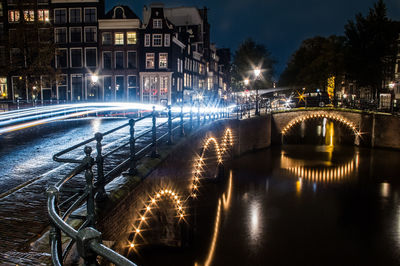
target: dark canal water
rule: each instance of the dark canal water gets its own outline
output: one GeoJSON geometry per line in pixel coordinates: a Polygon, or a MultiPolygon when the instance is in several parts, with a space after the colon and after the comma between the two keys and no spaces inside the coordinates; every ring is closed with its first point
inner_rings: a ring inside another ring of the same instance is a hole
{"type": "MultiPolygon", "coordinates": [[[[185,248],[143,247],[129,257],[140,265],[400,265],[400,152],[333,145],[333,141],[328,141],[323,145],[284,145],[244,156],[234,161],[225,180],[217,184],[209,183],[202,186],[196,209],[197,214],[196,218],[195,233],[192,244],[185,248]]],[[[334,139],[328,134],[327,138],[334,139]]]]}

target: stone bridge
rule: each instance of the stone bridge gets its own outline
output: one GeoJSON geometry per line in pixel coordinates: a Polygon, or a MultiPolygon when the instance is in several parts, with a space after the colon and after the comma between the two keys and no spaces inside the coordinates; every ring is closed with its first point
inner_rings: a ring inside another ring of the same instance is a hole
{"type": "Polygon", "coordinates": [[[346,127],[353,132],[355,136],[355,140],[354,144],[359,146],[374,147],[391,148],[400,149],[400,118],[389,114],[368,112],[356,110],[333,108],[305,108],[300,109],[295,109],[284,111],[276,112],[272,114],[272,143],[282,143],[282,136],[290,132],[290,129],[303,121],[325,118],[346,127]]]}

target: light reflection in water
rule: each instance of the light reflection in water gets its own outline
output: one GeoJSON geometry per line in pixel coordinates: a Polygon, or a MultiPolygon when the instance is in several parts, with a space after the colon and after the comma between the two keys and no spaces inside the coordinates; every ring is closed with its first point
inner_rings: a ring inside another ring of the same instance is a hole
{"type": "Polygon", "coordinates": [[[220,223],[221,217],[221,209],[222,211],[221,205],[223,206],[223,210],[224,210],[226,214],[229,209],[231,200],[232,190],[232,171],[230,171],[227,190],[226,191],[221,197],[218,201],[218,205],[216,215],[213,235],[210,246],[208,254],[204,264],[201,264],[197,262],[194,263],[195,266],[203,265],[207,266],[211,265],[214,256],[216,245],[218,238],[219,230],[221,222],[220,223]]]}
{"type": "MultiPolygon", "coordinates": [[[[339,165],[335,166],[325,166],[316,168],[314,167],[305,165],[304,160],[299,160],[293,159],[282,153],[281,160],[281,168],[287,170],[289,174],[293,175],[297,178],[303,179],[296,182],[296,192],[299,193],[301,189],[301,180],[306,181],[320,183],[335,183],[344,181],[350,179],[355,171],[358,171],[359,154],[358,153],[354,156],[352,160],[346,163],[339,165]]],[[[331,156],[329,156],[330,161],[331,156]]],[[[329,165],[329,163],[325,164],[329,165]]]]}
{"type": "Polygon", "coordinates": [[[249,214],[247,223],[248,227],[249,237],[249,243],[252,245],[257,245],[259,242],[261,238],[263,230],[262,215],[262,209],[261,202],[257,199],[252,199],[249,204],[249,214]]]}
{"type": "Polygon", "coordinates": [[[95,134],[96,133],[100,131],[101,119],[93,119],[91,122],[92,130],[95,134]]]}

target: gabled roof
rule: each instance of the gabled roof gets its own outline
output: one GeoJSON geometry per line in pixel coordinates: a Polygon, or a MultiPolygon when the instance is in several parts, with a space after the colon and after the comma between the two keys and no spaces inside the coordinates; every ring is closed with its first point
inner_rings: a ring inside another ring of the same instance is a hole
{"type": "Polygon", "coordinates": [[[106,19],[118,19],[117,17],[118,11],[119,13],[122,8],[123,13],[122,11],[123,16],[122,19],[139,19],[139,18],[128,6],[124,5],[118,5],[120,6],[115,6],[109,11],[108,11],[104,17],[106,19]]]}

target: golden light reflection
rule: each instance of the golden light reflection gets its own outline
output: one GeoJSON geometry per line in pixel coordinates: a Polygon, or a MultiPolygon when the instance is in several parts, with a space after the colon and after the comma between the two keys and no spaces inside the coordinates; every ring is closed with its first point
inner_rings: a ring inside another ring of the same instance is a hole
{"type": "Polygon", "coordinates": [[[381,183],[380,186],[380,193],[382,197],[386,197],[385,198],[390,196],[390,184],[385,182],[383,183],[381,183]]]}
{"type": "Polygon", "coordinates": [[[282,153],[281,160],[281,168],[286,170],[292,175],[299,179],[296,183],[296,192],[299,194],[301,190],[301,182],[305,181],[323,183],[336,183],[345,181],[350,179],[354,171],[358,170],[359,154],[357,153],[352,160],[346,163],[336,166],[325,166],[317,168],[310,166],[305,166],[302,160],[298,160],[290,158],[283,154],[282,153]]]}
{"type": "Polygon", "coordinates": [[[230,171],[227,190],[226,191],[221,197],[218,201],[218,205],[216,215],[213,234],[208,254],[204,263],[202,264],[195,262],[193,265],[198,266],[202,265],[207,266],[211,265],[214,255],[219,232],[220,228],[221,212],[222,212],[221,205],[223,205],[223,208],[226,213],[229,209],[230,204],[231,200],[232,188],[232,171],[230,171]]]}

